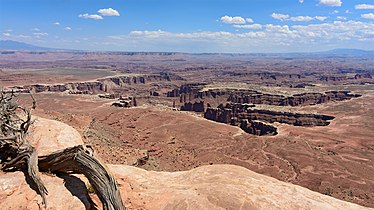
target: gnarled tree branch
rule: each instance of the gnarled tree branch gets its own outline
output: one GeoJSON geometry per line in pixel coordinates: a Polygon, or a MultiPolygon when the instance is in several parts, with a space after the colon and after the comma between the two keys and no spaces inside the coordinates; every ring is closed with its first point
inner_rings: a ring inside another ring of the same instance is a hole
{"type": "MultiPolygon", "coordinates": [[[[88,179],[98,195],[102,203],[105,210],[125,210],[120,193],[115,180],[102,163],[94,156],[92,147],[82,145],[69,148],[44,156],[38,158],[37,151],[26,139],[27,133],[32,122],[30,109],[25,108],[17,105],[14,93],[6,94],[0,91],[0,170],[22,170],[26,169],[26,177],[30,178],[32,182],[36,187],[37,192],[42,196],[43,202],[47,207],[46,198],[48,192],[40,177],[39,170],[44,172],[53,173],[61,172],[68,173],[77,173],[84,174],[88,179]]],[[[33,102],[32,108],[34,109],[37,104],[31,94],[33,102]]]]}

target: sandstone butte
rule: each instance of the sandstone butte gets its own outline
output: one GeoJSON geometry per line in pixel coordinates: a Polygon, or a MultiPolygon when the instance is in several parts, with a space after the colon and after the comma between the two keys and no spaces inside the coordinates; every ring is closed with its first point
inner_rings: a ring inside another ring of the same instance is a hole
{"type": "MultiPolygon", "coordinates": [[[[256,173],[242,167],[231,165],[212,165],[199,167],[188,171],[176,172],[155,172],[124,165],[107,165],[117,180],[127,209],[254,209],[351,209],[370,209],[355,204],[339,200],[329,196],[318,193],[296,185],[279,181],[273,178],[256,173]]],[[[97,209],[101,209],[100,202],[93,192],[88,197],[87,188],[87,181],[84,177],[76,175],[58,175],[42,174],[42,178],[49,192],[47,199],[48,209],[91,209],[95,202],[97,209]]],[[[60,122],[37,117],[28,137],[38,149],[40,156],[57,150],[83,143],[79,133],[71,127],[60,122]]],[[[22,172],[12,172],[6,173],[0,172],[0,209],[43,209],[40,196],[28,185],[22,172]]]]}

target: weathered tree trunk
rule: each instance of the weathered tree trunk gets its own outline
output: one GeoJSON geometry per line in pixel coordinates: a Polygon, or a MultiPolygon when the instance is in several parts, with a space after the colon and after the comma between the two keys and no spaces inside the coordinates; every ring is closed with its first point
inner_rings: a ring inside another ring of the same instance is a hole
{"type": "MultiPolygon", "coordinates": [[[[44,172],[51,173],[61,172],[68,173],[75,173],[84,174],[88,179],[98,195],[102,203],[105,210],[125,210],[116,181],[101,162],[95,157],[92,147],[80,145],[55,152],[49,155],[38,157],[37,151],[26,139],[27,132],[32,122],[30,110],[19,106],[14,100],[15,95],[13,93],[9,94],[5,94],[0,91],[0,158],[1,170],[22,170],[26,168],[25,176],[31,179],[31,184],[35,185],[38,192],[42,197],[44,203],[47,207],[46,196],[48,192],[40,177],[39,170],[44,172]]],[[[33,100],[33,109],[36,105],[34,98],[31,96],[33,100]]]]}
{"type": "Polygon", "coordinates": [[[105,210],[121,210],[125,209],[121,197],[120,192],[118,188],[115,180],[113,177],[99,160],[94,156],[93,151],[89,149],[89,146],[80,145],[59,151],[58,151],[46,156],[39,157],[39,167],[40,171],[50,172],[55,173],[53,172],[75,173],[84,174],[88,179],[95,190],[102,203],[105,210]]]}

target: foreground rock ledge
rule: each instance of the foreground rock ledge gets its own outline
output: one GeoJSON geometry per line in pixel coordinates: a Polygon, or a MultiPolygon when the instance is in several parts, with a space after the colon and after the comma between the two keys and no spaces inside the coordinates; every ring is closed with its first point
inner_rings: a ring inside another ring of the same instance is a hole
{"type": "MultiPolygon", "coordinates": [[[[200,167],[189,171],[177,172],[158,172],[148,171],[134,167],[121,165],[108,165],[111,171],[117,180],[127,209],[370,209],[355,204],[339,200],[307,189],[296,185],[279,181],[273,178],[258,174],[242,167],[230,165],[216,165],[200,167]]],[[[48,203],[48,209],[90,209],[94,203],[101,205],[95,194],[91,194],[92,199],[88,196],[86,184],[87,180],[80,176],[73,176],[69,175],[55,176],[42,174],[42,178],[49,192],[47,197],[48,203]]],[[[41,197],[34,192],[28,185],[22,172],[0,173],[0,209],[43,209],[41,197]]],[[[65,124],[55,121],[38,118],[34,124],[34,128],[30,131],[34,146],[42,153],[42,150],[61,149],[83,143],[76,131],[65,124]],[[47,142],[48,148],[37,147],[37,145],[46,145],[47,142]],[[51,138],[55,142],[50,142],[51,138]]]]}

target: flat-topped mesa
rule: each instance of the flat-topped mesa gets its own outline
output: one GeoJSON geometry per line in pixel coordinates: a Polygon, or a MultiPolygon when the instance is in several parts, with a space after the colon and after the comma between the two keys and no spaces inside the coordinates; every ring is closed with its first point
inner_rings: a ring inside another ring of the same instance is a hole
{"type": "Polygon", "coordinates": [[[262,80],[271,80],[288,79],[286,80],[293,79],[302,79],[304,76],[300,74],[287,74],[283,73],[265,72],[256,73],[250,72],[238,72],[230,71],[226,71],[222,73],[225,75],[233,76],[246,77],[258,77],[262,80]]]}
{"type": "Polygon", "coordinates": [[[63,84],[51,85],[47,85],[39,84],[24,86],[24,88],[36,93],[45,92],[63,92],[68,91],[72,93],[79,93],[83,94],[90,93],[107,92],[108,88],[108,86],[102,82],[96,81],[94,82],[79,82],[63,84]]]}
{"type": "Polygon", "coordinates": [[[360,97],[361,95],[356,94],[352,94],[348,91],[330,91],[323,93],[308,93],[296,94],[292,96],[286,97],[282,95],[262,94],[232,94],[226,99],[230,102],[239,103],[266,104],[269,105],[282,106],[293,106],[312,105],[324,103],[331,101],[337,101],[350,100],[351,98],[360,97]]]}
{"type": "Polygon", "coordinates": [[[296,126],[326,126],[330,124],[330,122],[328,121],[335,119],[333,118],[335,117],[326,115],[308,114],[304,114],[285,112],[281,112],[266,110],[249,109],[244,113],[240,113],[239,116],[241,118],[245,118],[251,120],[258,120],[267,122],[272,123],[276,122],[280,123],[284,123],[296,126]]]}
{"type": "Polygon", "coordinates": [[[26,89],[36,93],[43,92],[63,92],[68,91],[72,94],[94,94],[106,92],[110,92],[111,89],[121,87],[125,85],[144,84],[150,82],[169,81],[180,80],[184,80],[183,78],[177,75],[168,73],[162,73],[158,74],[147,75],[135,76],[121,76],[111,77],[99,79],[97,81],[77,82],[72,82],[64,84],[58,84],[54,85],[42,84],[29,85],[23,86],[23,89],[26,89]]]}
{"type": "Polygon", "coordinates": [[[204,114],[204,118],[215,121],[236,126],[240,126],[243,130],[249,133],[257,135],[277,135],[276,127],[262,123],[264,122],[273,123],[275,122],[289,124],[295,126],[326,126],[330,124],[329,121],[334,119],[334,116],[311,114],[305,114],[264,110],[253,109],[254,105],[248,104],[229,103],[224,106],[223,103],[216,108],[209,107],[209,104],[204,114]]]}
{"type": "Polygon", "coordinates": [[[166,81],[171,81],[184,80],[183,78],[175,74],[167,73],[161,72],[163,73],[157,74],[148,75],[132,76],[120,76],[101,79],[97,80],[99,81],[104,82],[110,81],[114,83],[114,84],[118,86],[136,84],[144,84],[149,82],[166,81]]]}
{"type": "MultiPolygon", "coordinates": [[[[204,115],[205,118],[214,121],[232,125],[234,126],[238,126],[244,131],[248,133],[260,136],[269,135],[277,135],[277,128],[271,125],[268,125],[264,123],[247,119],[237,114],[235,108],[233,109],[227,108],[225,107],[221,104],[220,106],[216,108],[208,107],[204,115]]],[[[250,105],[245,105],[243,106],[238,105],[238,109],[240,107],[240,109],[245,109],[250,107],[250,105]]]]}

